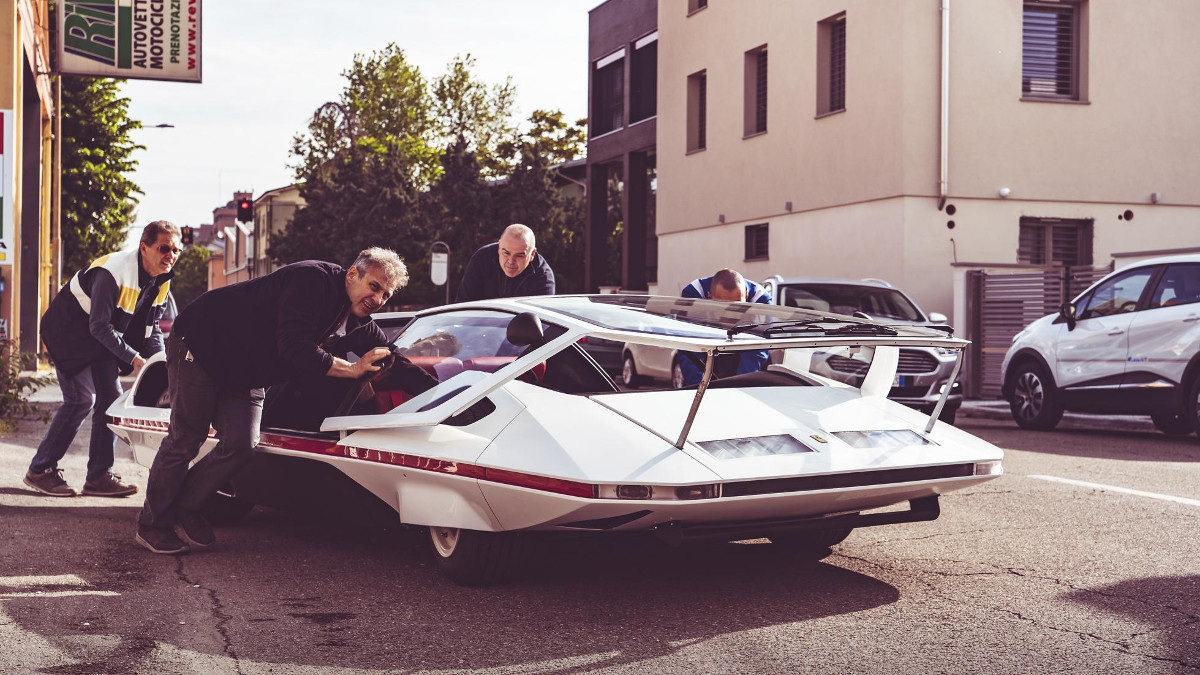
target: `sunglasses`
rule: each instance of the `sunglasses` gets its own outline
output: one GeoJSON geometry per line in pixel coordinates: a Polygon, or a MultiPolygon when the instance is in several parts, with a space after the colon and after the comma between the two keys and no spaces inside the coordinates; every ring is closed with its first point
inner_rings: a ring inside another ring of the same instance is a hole
{"type": "Polygon", "coordinates": [[[161,254],[165,255],[169,252],[175,255],[179,255],[182,249],[167,244],[163,244],[156,247],[157,251],[161,254]]]}

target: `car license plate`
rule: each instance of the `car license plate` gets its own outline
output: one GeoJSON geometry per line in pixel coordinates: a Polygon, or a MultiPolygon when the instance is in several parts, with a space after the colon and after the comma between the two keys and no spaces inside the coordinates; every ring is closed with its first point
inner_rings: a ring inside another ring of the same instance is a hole
{"type": "Polygon", "coordinates": [[[907,380],[905,376],[898,374],[894,378],[892,387],[902,387],[906,386],[907,380]]]}

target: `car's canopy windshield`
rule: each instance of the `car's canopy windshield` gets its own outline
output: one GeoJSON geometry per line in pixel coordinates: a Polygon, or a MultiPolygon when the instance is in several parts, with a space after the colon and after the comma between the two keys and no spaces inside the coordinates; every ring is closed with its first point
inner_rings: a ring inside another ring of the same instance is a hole
{"type": "Polygon", "coordinates": [[[818,283],[807,282],[794,284],[786,284],[781,287],[781,305],[847,315],[860,312],[874,319],[922,322],[927,321],[919,309],[898,289],[861,284],[818,283]]]}

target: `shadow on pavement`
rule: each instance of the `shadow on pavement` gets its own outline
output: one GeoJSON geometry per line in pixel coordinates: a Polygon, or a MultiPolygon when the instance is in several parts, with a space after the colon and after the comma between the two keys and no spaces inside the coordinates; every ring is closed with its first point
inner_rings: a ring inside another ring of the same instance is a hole
{"type": "Polygon", "coordinates": [[[1033,431],[1021,429],[1013,422],[979,419],[962,419],[956,426],[1003,448],[1067,456],[1101,459],[1165,462],[1200,462],[1200,440],[1195,436],[1168,436],[1156,431],[1126,431],[1071,429],[1058,429],[1051,431],[1033,431]]]}
{"type": "Polygon", "coordinates": [[[1200,575],[1133,579],[1090,590],[1079,590],[1066,594],[1067,598],[1105,612],[1132,619],[1147,626],[1147,630],[1129,636],[1123,643],[1130,653],[1142,655],[1155,660],[1169,662],[1182,669],[1200,669],[1200,575]]]}

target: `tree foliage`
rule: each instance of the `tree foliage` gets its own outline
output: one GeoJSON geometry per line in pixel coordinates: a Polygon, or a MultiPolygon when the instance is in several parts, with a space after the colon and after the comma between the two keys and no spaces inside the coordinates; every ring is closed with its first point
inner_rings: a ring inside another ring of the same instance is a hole
{"type": "Polygon", "coordinates": [[[120,95],[121,80],[67,77],[62,79],[62,172],[61,176],[63,273],[65,278],[82,268],[99,256],[118,250],[124,243],[140,189],[127,177],[137,165],[132,153],[144,147],[133,142],[129,133],[142,125],[128,116],[129,99],[120,95]]]}
{"type": "Polygon", "coordinates": [[[171,284],[172,293],[175,297],[177,309],[181,311],[208,289],[208,260],[210,256],[210,250],[200,246],[189,246],[181,253],[174,267],[175,276],[171,284]]]}
{"type": "Polygon", "coordinates": [[[428,277],[429,248],[437,240],[451,247],[450,284],[456,287],[467,259],[478,247],[496,240],[505,226],[514,222],[525,222],[537,232],[538,248],[553,264],[563,292],[582,288],[584,206],[579,198],[565,196],[556,182],[553,165],[578,157],[585,141],[582,123],[566,124],[560,112],[536,111],[521,130],[513,120],[514,87],[510,80],[490,87],[474,74],[475,62],[469,55],[452,60],[445,74],[428,83],[395,44],[380,51],[356,56],[337,103],[319,107],[305,131],[295,137],[293,146],[294,168],[306,203],[268,252],[280,264],[316,258],[346,265],[362,248],[378,245],[394,249],[409,263],[411,282],[401,298],[405,303],[434,304],[444,301],[446,289],[434,286],[428,277]]]}

